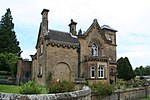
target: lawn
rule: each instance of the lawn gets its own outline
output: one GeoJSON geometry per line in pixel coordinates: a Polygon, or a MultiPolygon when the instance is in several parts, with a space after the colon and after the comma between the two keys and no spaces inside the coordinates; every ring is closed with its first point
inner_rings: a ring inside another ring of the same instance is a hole
{"type": "Polygon", "coordinates": [[[19,92],[20,86],[6,85],[1,85],[0,83],[0,92],[8,93],[12,93],[19,94],[19,92]]]}
{"type": "Polygon", "coordinates": [[[150,100],[150,95],[148,95],[148,98],[138,99],[141,100],[150,100]]]}
{"type": "Polygon", "coordinates": [[[150,96],[149,98],[144,98],[139,100],[150,100],[150,96]]]}

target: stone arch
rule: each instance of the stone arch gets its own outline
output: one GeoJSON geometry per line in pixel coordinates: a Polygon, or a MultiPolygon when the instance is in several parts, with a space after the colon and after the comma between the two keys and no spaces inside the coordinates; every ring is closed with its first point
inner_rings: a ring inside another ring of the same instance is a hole
{"type": "Polygon", "coordinates": [[[53,78],[54,80],[58,80],[62,81],[63,80],[70,81],[71,77],[71,71],[70,67],[67,63],[63,62],[59,62],[55,67],[54,69],[54,73],[53,78]]]}
{"type": "Polygon", "coordinates": [[[109,69],[109,79],[110,77],[109,81],[110,79],[110,84],[117,82],[116,81],[116,72],[117,70],[115,66],[110,66],[109,69]]]}
{"type": "Polygon", "coordinates": [[[109,72],[110,76],[114,76],[116,74],[116,70],[117,70],[115,66],[110,66],[109,68],[109,72]]]}

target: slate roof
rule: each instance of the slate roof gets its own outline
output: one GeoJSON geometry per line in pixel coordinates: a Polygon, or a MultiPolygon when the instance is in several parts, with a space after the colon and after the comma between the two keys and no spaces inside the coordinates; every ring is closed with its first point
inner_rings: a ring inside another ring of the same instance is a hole
{"type": "Polygon", "coordinates": [[[71,45],[75,46],[78,46],[79,44],[78,39],[74,36],[71,35],[71,33],[64,32],[55,30],[49,30],[48,35],[49,43],[56,43],[61,44],[70,45],[73,46],[71,45]]]}
{"type": "Polygon", "coordinates": [[[104,25],[100,27],[102,28],[100,29],[106,29],[116,32],[118,31],[112,28],[108,25],[104,25]]]}

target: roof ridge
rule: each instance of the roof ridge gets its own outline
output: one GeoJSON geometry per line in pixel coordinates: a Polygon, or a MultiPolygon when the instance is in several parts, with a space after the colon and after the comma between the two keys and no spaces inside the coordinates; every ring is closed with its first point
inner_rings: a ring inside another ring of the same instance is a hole
{"type": "Polygon", "coordinates": [[[49,29],[49,31],[52,31],[65,33],[70,34],[69,32],[62,31],[53,29],[49,29]]]}
{"type": "Polygon", "coordinates": [[[116,32],[118,31],[108,25],[105,24],[101,26],[101,29],[108,29],[116,32]]]}

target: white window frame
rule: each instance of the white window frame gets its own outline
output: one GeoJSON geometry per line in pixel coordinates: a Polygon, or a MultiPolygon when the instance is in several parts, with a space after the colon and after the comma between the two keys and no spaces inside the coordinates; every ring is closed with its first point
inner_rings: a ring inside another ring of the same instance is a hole
{"type": "Polygon", "coordinates": [[[104,78],[105,72],[105,70],[104,65],[99,65],[98,68],[98,78],[104,78]]]}
{"type": "Polygon", "coordinates": [[[95,78],[95,67],[92,66],[90,69],[90,76],[91,78],[95,78]],[[93,75],[94,72],[94,77],[93,75]]]}
{"type": "Polygon", "coordinates": [[[92,51],[92,56],[98,56],[98,47],[94,42],[92,45],[92,49],[91,47],[92,51]]]}

